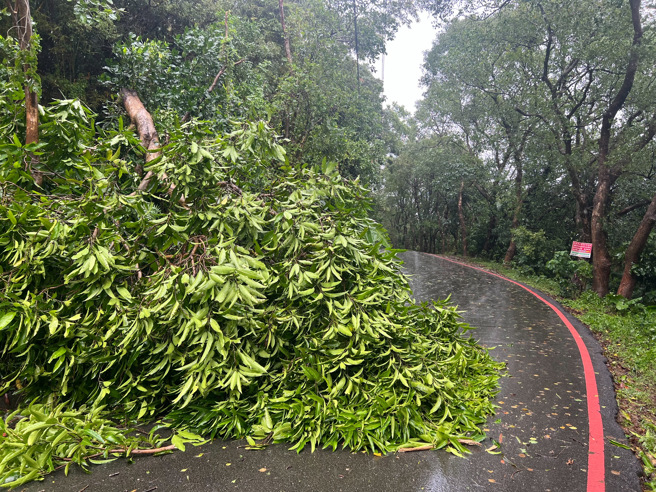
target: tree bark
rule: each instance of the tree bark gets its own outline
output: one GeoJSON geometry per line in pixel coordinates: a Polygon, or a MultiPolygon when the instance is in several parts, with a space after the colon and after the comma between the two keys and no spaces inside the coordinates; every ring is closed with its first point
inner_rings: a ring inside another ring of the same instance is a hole
{"type": "Polygon", "coordinates": [[[134,90],[123,88],[120,92],[124,106],[132,122],[135,126],[142,145],[146,150],[150,151],[146,156],[147,163],[157,158],[161,155],[160,144],[157,132],[154,125],[153,119],[140,100],[138,94],[134,90]]]}
{"type": "MultiPolygon", "coordinates": [[[[147,151],[145,160],[146,164],[161,156],[160,142],[151,116],[144,106],[136,92],[130,89],[124,88],[119,91],[125,108],[131,121],[135,126],[142,145],[147,151]]],[[[148,188],[153,177],[152,171],[148,171],[137,188],[138,191],[144,191],[148,188]]],[[[141,174],[140,166],[137,171],[140,176],[141,174]]]]}
{"type": "MultiPolygon", "coordinates": [[[[17,34],[20,51],[30,51],[33,31],[29,0],[16,0],[15,6],[12,10],[12,15],[17,34]]],[[[25,145],[38,143],[39,139],[38,93],[34,92],[28,84],[24,88],[25,96],[26,126],[25,145]]],[[[41,186],[43,182],[43,175],[34,167],[38,162],[38,157],[31,154],[25,165],[26,171],[30,172],[37,185],[41,186]]],[[[29,64],[24,64],[23,69],[27,75],[32,68],[29,64]]]]}
{"type": "Polygon", "coordinates": [[[293,64],[292,56],[291,52],[289,36],[288,36],[285,19],[284,12],[284,7],[283,0],[279,0],[279,9],[282,29],[283,33],[285,49],[287,59],[291,67],[293,64]]]}
{"type": "Polygon", "coordinates": [[[604,227],[604,222],[608,213],[608,206],[610,202],[612,185],[618,176],[609,169],[607,161],[610,151],[610,143],[613,123],[617,114],[622,108],[628,96],[632,89],[639,62],[639,48],[643,34],[640,15],[641,0],[629,0],[634,34],[629,59],[622,84],[603,115],[599,141],[598,168],[598,185],[593,201],[593,208],[591,220],[591,232],[593,248],[593,290],[602,297],[608,294],[609,286],[611,259],[607,246],[607,234],[604,227]]]}
{"type": "Polygon", "coordinates": [[[464,185],[464,181],[465,180],[461,181],[461,185],[458,198],[458,212],[460,224],[461,232],[461,239],[463,256],[466,257],[468,256],[467,245],[467,233],[464,214],[463,207],[463,197],[464,185]]]}
{"type": "Polygon", "coordinates": [[[523,170],[520,156],[516,154],[515,159],[516,168],[515,187],[516,202],[513,214],[513,217],[511,225],[511,239],[504,258],[504,264],[508,265],[511,263],[516,253],[517,247],[512,233],[519,225],[519,218],[523,203],[523,194],[522,190],[523,178],[523,170]]]}
{"type": "MultiPolygon", "coordinates": [[[[125,108],[131,121],[135,126],[142,145],[147,151],[145,159],[146,164],[158,158],[162,155],[159,139],[153,120],[149,112],[145,108],[138,95],[134,90],[123,88],[120,92],[123,102],[125,108]]],[[[148,171],[137,188],[137,191],[146,191],[154,177],[153,171],[148,171]]],[[[171,196],[176,188],[175,184],[171,184],[167,190],[167,194],[171,196]]],[[[184,196],[181,196],[178,201],[181,206],[188,209],[184,196]]],[[[166,182],[168,181],[168,176],[164,173],[161,178],[166,182]]]]}
{"type": "Polygon", "coordinates": [[[656,196],[655,194],[636,232],[629,245],[625,254],[625,259],[624,270],[622,278],[617,294],[629,299],[632,297],[636,282],[636,278],[631,272],[633,264],[637,263],[647,243],[650,234],[656,222],[656,196]]]}

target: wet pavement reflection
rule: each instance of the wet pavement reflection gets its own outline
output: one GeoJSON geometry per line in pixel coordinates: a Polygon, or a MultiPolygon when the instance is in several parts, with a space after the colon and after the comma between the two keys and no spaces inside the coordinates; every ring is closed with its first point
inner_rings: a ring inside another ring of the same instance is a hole
{"type": "MultiPolygon", "coordinates": [[[[296,453],[281,445],[272,446],[263,451],[246,451],[242,442],[216,442],[197,448],[156,458],[140,458],[130,466],[121,461],[94,468],[90,476],[75,469],[68,478],[58,473],[24,490],[155,491],[348,491],[374,491],[378,492],[495,490],[502,491],[585,491],[587,481],[588,427],[585,382],[580,355],[572,336],[553,311],[520,287],[483,273],[424,254],[409,252],[402,255],[417,302],[448,297],[461,310],[465,321],[478,328],[470,334],[508,366],[497,397],[498,411],[485,428],[489,437],[465,459],[440,451],[394,454],[380,457],[359,453],[323,451],[296,453]]],[[[575,324],[590,351],[597,376],[605,434],[607,438],[625,442],[622,432],[613,419],[616,411],[613,387],[596,342],[580,324],[575,324]]],[[[606,439],[606,491],[640,491],[637,461],[630,451],[611,445],[606,439]]]]}

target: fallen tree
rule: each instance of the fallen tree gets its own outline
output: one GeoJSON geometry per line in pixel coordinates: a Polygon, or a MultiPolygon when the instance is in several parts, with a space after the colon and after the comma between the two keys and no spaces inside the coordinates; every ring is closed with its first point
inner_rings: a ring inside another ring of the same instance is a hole
{"type": "MultiPolygon", "coordinates": [[[[103,408],[101,415],[150,421],[163,416],[179,433],[174,445],[197,440],[189,431],[225,438],[249,437],[252,444],[285,441],[299,451],[307,445],[388,451],[427,444],[456,453],[466,452],[460,439],[481,440],[480,426],[494,409],[490,399],[497,392],[498,364],[464,332],[469,328],[446,302],[415,306],[394,251],[388,249],[384,230],[367,217],[368,193],[358,183],[341,178],[334,164],[293,169],[286,162],[284,151],[264,122],[242,123],[230,135],[211,135],[202,124],[194,121],[169,129],[169,143],[161,149],[149,122],[137,123],[138,140],[129,128],[97,134],[89,113],[76,101],[63,101],[44,111],[41,162],[56,175],[38,191],[30,174],[15,166],[26,154],[19,142],[3,143],[0,152],[9,157],[0,164],[0,275],[4,285],[0,302],[0,391],[20,392],[25,403],[63,404],[66,409],[103,408]],[[148,184],[134,171],[144,154],[148,156],[144,171],[153,178],[148,184]],[[72,127],[77,140],[70,144],[72,127]]],[[[47,462],[0,471],[0,480],[17,484],[55,469],[47,462]]],[[[0,457],[10,452],[10,440],[0,436],[0,457]]],[[[34,444],[40,437],[12,436],[34,444]]],[[[105,454],[117,448],[107,442],[105,454]]]]}

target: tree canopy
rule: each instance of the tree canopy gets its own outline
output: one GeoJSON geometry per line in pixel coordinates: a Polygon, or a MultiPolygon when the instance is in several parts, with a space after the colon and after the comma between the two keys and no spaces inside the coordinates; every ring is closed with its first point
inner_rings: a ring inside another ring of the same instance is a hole
{"type": "MultiPolygon", "coordinates": [[[[445,18],[442,31],[426,56],[423,81],[426,91],[416,115],[419,130],[413,144],[405,150],[413,164],[388,169],[386,203],[398,196],[394,172],[412,173],[417,161],[415,145],[423,145],[433,178],[416,177],[421,186],[450,191],[451,212],[429,228],[434,237],[423,249],[430,251],[460,250],[468,235],[471,252],[518,262],[515,237],[519,228],[545,233],[547,258],[559,249],[566,249],[573,240],[593,243],[593,289],[603,297],[613,286],[624,296],[631,297],[640,253],[646,246],[654,221],[651,203],[654,196],[653,165],[655,122],[653,73],[654,25],[639,1],[619,2],[502,1],[485,3],[446,2],[433,5],[444,15],[462,9],[461,14],[445,18]],[[455,212],[459,192],[450,181],[447,169],[462,158],[452,151],[453,141],[474,163],[477,174],[463,174],[465,222],[459,221],[455,212]],[[432,155],[451,155],[450,161],[435,159],[432,155]],[[422,144],[423,139],[432,139],[433,144],[422,144]]],[[[420,206],[411,194],[403,194],[410,211],[420,206]]],[[[404,220],[405,226],[421,220],[419,212],[404,220]]],[[[643,277],[641,292],[649,291],[650,277],[643,277]]],[[[399,226],[386,222],[395,238],[399,226]]],[[[435,196],[428,207],[440,207],[435,196]]],[[[545,262],[533,266],[544,272],[545,262]]],[[[403,242],[403,246],[416,247],[417,243],[403,242]]],[[[401,213],[401,208],[392,206],[392,212],[401,213]]]]}

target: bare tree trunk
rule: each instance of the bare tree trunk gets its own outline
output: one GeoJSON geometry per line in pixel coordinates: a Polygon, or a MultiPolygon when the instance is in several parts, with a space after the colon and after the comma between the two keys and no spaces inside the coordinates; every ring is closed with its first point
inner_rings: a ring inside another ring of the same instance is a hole
{"type": "MultiPolygon", "coordinates": [[[[29,0],[16,0],[15,6],[12,10],[12,16],[17,32],[20,51],[29,51],[31,47],[33,31],[29,0]]],[[[31,89],[29,85],[25,85],[24,89],[25,95],[26,123],[25,145],[38,143],[39,137],[38,94],[31,89]]],[[[35,164],[38,164],[38,156],[31,155],[25,165],[26,171],[30,172],[37,185],[41,186],[43,182],[43,176],[38,170],[34,169],[35,164]]],[[[32,68],[28,63],[23,66],[24,71],[27,75],[32,68]]]]}
{"type": "Polygon", "coordinates": [[[592,227],[591,231],[593,248],[592,256],[593,262],[593,283],[592,288],[601,298],[609,293],[609,283],[611,267],[611,260],[607,245],[607,233],[603,226],[603,222],[606,215],[611,192],[611,176],[607,173],[600,173],[599,181],[595,195],[591,221],[592,227]]]}
{"type": "Polygon", "coordinates": [[[636,278],[632,275],[631,270],[633,264],[637,263],[647,243],[650,234],[656,222],[656,196],[655,194],[636,232],[629,245],[625,254],[625,262],[623,275],[617,294],[629,299],[632,297],[634,288],[636,283],[636,278]]]}
{"type": "Polygon", "coordinates": [[[611,260],[606,243],[607,234],[604,228],[604,221],[607,215],[611,196],[611,187],[616,178],[609,168],[607,161],[610,151],[610,143],[613,123],[616,115],[622,108],[628,96],[632,89],[639,60],[639,48],[643,33],[641,24],[640,11],[641,0],[629,0],[634,34],[627,67],[622,84],[603,115],[599,141],[598,170],[598,185],[593,201],[593,209],[591,221],[591,230],[593,249],[593,290],[600,296],[605,296],[609,291],[609,284],[611,260]]]}
{"type": "Polygon", "coordinates": [[[282,28],[283,32],[284,41],[286,54],[287,59],[291,67],[293,64],[289,37],[287,31],[284,13],[284,7],[283,0],[279,0],[279,8],[281,23],[282,28]]]}
{"type": "MultiPolygon", "coordinates": [[[[140,100],[138,94],[134,90],[123,88],[120,92],[126,112],[135,126],[142,145],[147,151],[145,160],[146,164],[161,156],[161,149],[158,135],[151,116],[140,100]]],[[[147,189],[154,174],[150,170],[143,179],[138,187],[138,191],[143,191],[147,189]]]]}
{"type": "Polygon", "coordinates": [[[461,232],[462,248],[463,256],[466,257],[468,256],[467,247],[467,233],[464,214],[463,207],[463,199],[464,183],[464,179],[461,183],[460,190],[458,198],[458,213],[460,222],[461,232]]]}

